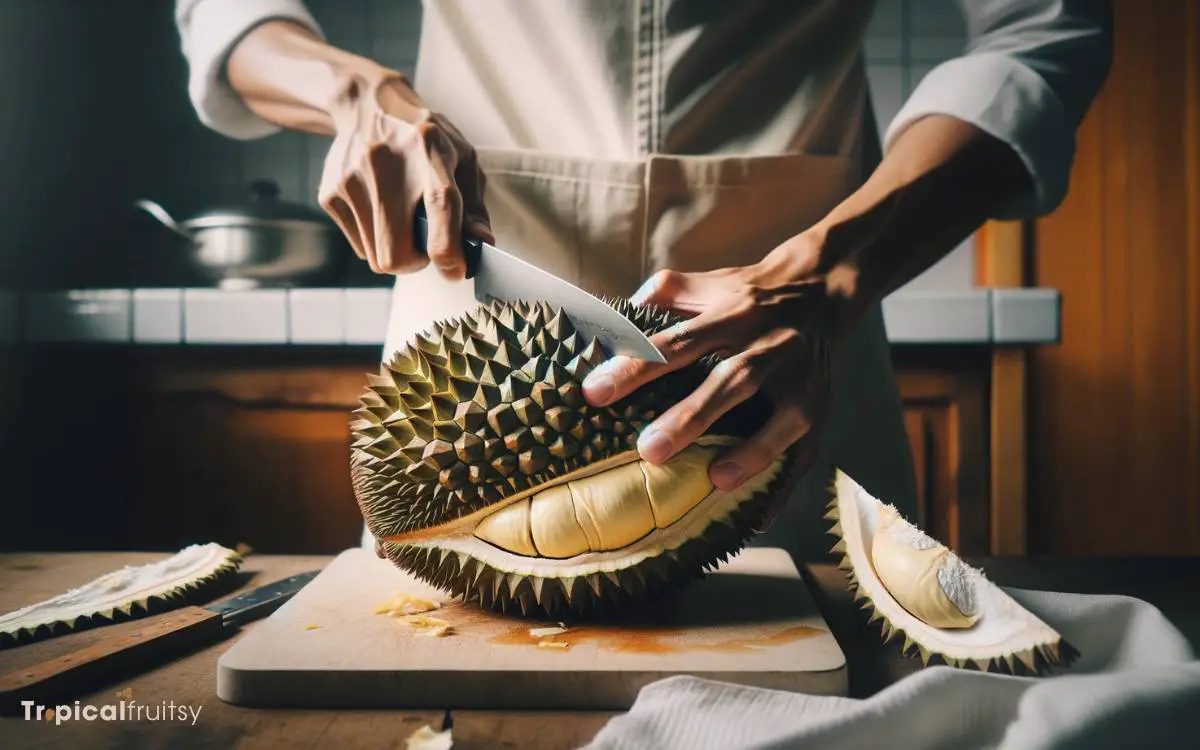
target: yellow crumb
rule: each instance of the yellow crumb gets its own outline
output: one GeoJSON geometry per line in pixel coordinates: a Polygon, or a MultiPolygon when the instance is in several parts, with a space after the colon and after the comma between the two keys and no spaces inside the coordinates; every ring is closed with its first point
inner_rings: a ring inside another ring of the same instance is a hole
{"type": "Polygon", "coordinates": [[[402,593],[396,593],[388,600],[375,607],[374,613],[398,617],[412,615],[435,610],[441,608],[441,603],[437,601],[402,593]]]}
{"type": "Polygon", "coordinates": [[[431,637],[444,637],[454,634],[453,626],[446,621],[441,619],[422,615],[413,615],[404,618],[409,624],[420,632],[422,636],[431,637]]]}
{"type": "Polygon", "coordinates": [[[565,650],[570,648],[569,643],[562,641],[542,640],[537,643],[539,648],[565,650]]]}
{"type": "Polygon", "coordinates": [[[304,627],[304,631],[309,631],[318,629],[322,626],[315,624],[309,624],[304,627]]]}
{"type": "Polygon", "coordinates": [[[426,725],[411,734],[406,740],[406,750],[450,750],[453,745],[450,729],[437,733],[430,726],[426,725]]]}

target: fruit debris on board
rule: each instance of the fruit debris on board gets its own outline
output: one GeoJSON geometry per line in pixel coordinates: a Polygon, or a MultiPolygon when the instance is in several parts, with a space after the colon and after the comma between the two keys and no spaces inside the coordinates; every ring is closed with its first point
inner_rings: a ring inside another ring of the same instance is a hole
{"type": "Polygon", "coordinates": [[[429,725],[425,725],[413,732],[406,740],[405,750],[451,750],[453,743],[450,729],[439,732],[432,729],[429,725]]]}
{"type": "Polygon", "coordinates": [[[834,522],[828,533],[838,538],[832,550],[843,555],[838,566],[845,571],[856,599],[870,614],[870,622],[881,622],[885,643],[902,636],[904,654],[919,653],[925,665],[935,660],[956,667],[1015,674],[1041,674],[1072,662],[1078,654],[1061,635],[939,542],[904,519],[894,507],[874,497],[839,469],[831,487],[832,498],[825,518],[834,522]]]}
{"type": "MultiPolygon", "coordinates": [[[[640,460],[636,448],[638,433],[701,383],[718,361],[712,356],[659,378],[611,406],[594,408],[582,396],[582,379],[606,358],[597,341],[580,336],[564,312],[545,304],[494,302],[455,319],[440,321],[396,353],[371,377],[352,421],[351,469],[355,496],[368,527],[392,563],[451,595],[503,612],[578,613],[645,600],[688,584],[741,549],[764,517],[773,495],[783,488],[795,455],[790,451],[732,492],[717,490],[708,479],[708,466],[722,450],[752,435],[771,414],[771,403],[762,395],[743,401],[670,461],[659,466],[640,460]]],[[[621,301],[609,302],[649,334],[679,322],[674,314],[621,301]]]]}
{"type": "Polygon", "coordinates": [[[375,608],[374,613],[397,617],[401,617],[433,611],[441,608],[441,603],[435,600],[398,592],[375,608]]]}

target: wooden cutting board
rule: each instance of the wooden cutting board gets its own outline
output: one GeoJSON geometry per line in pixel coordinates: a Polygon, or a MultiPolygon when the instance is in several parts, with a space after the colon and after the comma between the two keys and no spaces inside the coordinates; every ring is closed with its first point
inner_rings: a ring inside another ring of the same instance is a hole
{"type": "Polygon", "coordinates": [[[750,548],[704,579],[672,597],[604,621],[569,624],[568,632],[548,638],[530,635],[530,628],[556,626],[557,622],[495,615],[448,598],[363,549],[346,550],[289,602],[250,630],[219,660],[217,693],[224,702],[256,707],[548,709],[622,710],[628,708],[643,685],[673,675],[686,674],[754,686],[827,695],[847,694],[846,662],[789,555],[781,549],[750,548]],[[442,600],[442,608],[426,614],[451,624],[451,634],[432,638],[403,618],[374,612],[397,593],[442,600]],[[566,649],[540,646],[540,639],[567,642],[566,649]]]}

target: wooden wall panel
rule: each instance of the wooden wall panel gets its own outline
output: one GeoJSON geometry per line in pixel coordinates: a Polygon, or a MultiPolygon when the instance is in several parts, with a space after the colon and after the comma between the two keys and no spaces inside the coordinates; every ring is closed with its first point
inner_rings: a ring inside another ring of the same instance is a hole
{"type": "Polygon", "coordinates": [[[1148,2],[1117,0],[1114,60],[1110,78],[1081,129],[1070,194],[1060,210],[1035,224],[1035,284],[1060,288],[1064,297],[1062,345],[1035,349],[1032,375],[1031,552],[1081,555],[1200,554],[1200,309],[1200,270],[1197,227],[1200,200],[1197,179],[1200,126],[1197,115],[1200,21],[1196,1],[1148,2]]]}

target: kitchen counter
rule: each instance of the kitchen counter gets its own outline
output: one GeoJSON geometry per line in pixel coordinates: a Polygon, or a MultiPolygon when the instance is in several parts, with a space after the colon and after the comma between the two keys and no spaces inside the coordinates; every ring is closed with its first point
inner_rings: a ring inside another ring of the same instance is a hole
{"type": "MultiPolygon", "coordinates": [[[[58,726],[45,722],[27,722],[21,717],[0,717],[0,748],[133,746],[154,748],[401,747],[405,737],[426,723],[439,729],[446,713],[435,711],[360,711],[250,710],[223,704],[215,696],[216,659],[240,637],[236,633],[226,640],[135,676],[110,683],[79,699],[86,704],[101,705],[117,701],[116,691],[128,689],[133,700],[150,705],[171,702],[201,710],[194,726],[186,722],[72,722],[58,726]]],[[[1116,593],[1140,597],[1157,606],[1200,649],[1200,558],[1148,559],[1143,558],[1061,559],[1035,558],[985,558],[972,560],[1000,585],[1081,593],[1116,593]]],[[[921,668],[919,659],[901,657],[898,644],[881,647],[877,629],[866,626],[866,618],[845,587],[844,573],[831,565],[813,565],[804,572],[825,617],[848,659],[851,695],[862,698],[921,668]]],[[[520,748],[524,750],[575,748],[588,741],[612,714],[600,712],[510,712],[452,711],[454,750],[477,748],[520,748]]],[[[6,611],[47,598],[124,565],[143,564],[163,557],[157,553],[25,553],[0,555],[0,611],[6,611]]],[[[79,633],[25,647],[0,652],[0,674],[95,642],[99,635],[138,628],[137,621],[79,633]]],[[[322,556],[254,556],[247,558],[239,584],[247,588],[324,565],[333,558],[322,556]]]]}
{"type": "MultiPolygon", "coordinates": [[[[239,345],[382,346],[392,291],[387,288],[355,288],[231,291],[198,288],[174,289],[97,289],[23,294],[0,291],[0,343],[26,342],[35,344],[82,343],[157,345],[239,345]]],[[[1057,290],[1041,288],[999,289],[976,288],[957,291],[899,291],[884,300],[884,315],[889,338],[893,344],[1025,346],[1058,342],[1060,334],[1060,297],[1057,290]]]]}

